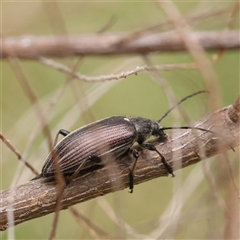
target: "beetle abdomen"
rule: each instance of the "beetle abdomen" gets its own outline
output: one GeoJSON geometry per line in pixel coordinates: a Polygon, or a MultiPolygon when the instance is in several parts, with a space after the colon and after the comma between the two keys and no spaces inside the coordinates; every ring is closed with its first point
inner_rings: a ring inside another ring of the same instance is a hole
{"type": "Polygon", "coordinates": [[[129,149],[136,139],[136,130],[134,126],[127,118],[119,116],[115,116],[92,123],[74,131],[61,140],[54,148],[54,150],[50,153],[45,162],[42,169],[42,176],[50,176],[54,175],[55,170],[53,158],[53,154],[55,153],[61,170],[63,174],[67,173],[69,174],[74,172],[80,164],[84,162],[84,169],[88,168],[94,165],[100,164],[104,164],[107,158],[111,158],[111,156],[115,158],[120,156],[126,152],[129,149]],[[88,160],[92,156],[100,157],[102,161],[99,163],[88,160]]]}

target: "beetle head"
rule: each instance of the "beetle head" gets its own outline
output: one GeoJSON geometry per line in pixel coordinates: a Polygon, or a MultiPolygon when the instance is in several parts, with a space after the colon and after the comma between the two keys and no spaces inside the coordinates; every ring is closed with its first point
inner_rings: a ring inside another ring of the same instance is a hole
{"type": "Polygon", "coordinates": [[[160,138],[161,137],[165,136],[165,134],[163,130],[160,127],[158,123],[146,118],[136,117],[138,118],[131,118],[129,119],[136,129],[137,137],[136,141],[141,144],[142,143],[146,140],[152,135],[160,138]]]}

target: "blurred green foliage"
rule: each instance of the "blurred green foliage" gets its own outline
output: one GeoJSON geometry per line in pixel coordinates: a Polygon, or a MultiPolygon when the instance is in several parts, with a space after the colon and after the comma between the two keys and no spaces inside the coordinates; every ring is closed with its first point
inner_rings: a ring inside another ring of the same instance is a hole
{"type": "MultiPolygon", "coordinates": [[[[38,99],[50,128],[53,138],[60,127],[71,131],[92,121],[113,115],[140,116],[158,120],[170,107],[164,89],[152,79],[151,73],[143,72],[119,81],[109,87],[107,83],[103,95],[99,92],[95,95],[90,94],[93,90],[103,86],[103,83],[89,83],[73,80],[65,86],[65,90],[52,109],[47,111],[51,101],[56,98],[56,94],[66,82],[67,76],[36,61],[23,60],[20,64],[27,79],[38,99]],[[85,101],[81,104],[83,96],[87,96],[85,101]]],[[[101,29],[113,18],[114,24],[106,31],[113,32],[128,32],[135,31],[166,20],[166,16],[156,2],[45,2],[2,2],[2,24],[3,36],[63,34],[88,34],[95,33],[101,29]]],[[[203,171],[200,163],[196,166],[192,166],[177,172],[174,181],[171,177],[158,179],[136,186],[132,195],[126,190],[105,196],[76,206],[80,212],[91,219],[93,223],[100,226],[110,236],[120,236],[126,239],[133,237],[124,234],[124,230],[118,227],[101,206],[98,201],[105,201],[110,204],[115,213],[139,233],[150,238],[158,219],[167,207],[170,201],[176,201],[176,207],[180,199],[173,199],[174,194],[192,171],[203,171]]],[[[40,171],[43,162],[49,151],[45,138],[39,128],[39,119],[34,107],[21,86],[7,60],[2,60],[2,83],[1,87],[2,101],[1,109],[2,115],[2,132],[20,153],[40,171]]],[[[216,201],[211,194],[211,188],[207,180],[203,178],[201,184],[196,186],[196,190],[185,206],[183,215],[178,217],[182,218],[182,224],[176,226],[172,234],[169,228],[161,237],[166,238],[207,239],[216,233],[216,238],[222,237],[225,220],[223,212],[219,211],[216,201]],[[209,229],[209,222],[214,222],[214,231],[209,229]]],[[[226,51],[217,63],[213,63],[213,67],[216,73],[221,95],[222,107],[233,103],[239,93],[239,51],[226,51]]],[[[82,74],[91,76],[106,75],[123,72],[146,64],[140,56],[114,56],[110,57],[87,57],[82,60],[79,70],[82,74]]],[[[178,99],[206,87],[199,72],[195,70],[175,70],[159,73],[172,88],[178,99]]],[[[20,164],[14,154],[3,144],[2,148],[1,171],[1,188],[4,190],[27,181],[33,177],[32,173],[20,164]]],[[[42,218],[32,220],[16,226],[14,230],[16,239],[46,239],[49,235],[54,214],[42,218]]],[[[61,211],[56,239],[87,239],[92,238],[87,232],[83,225],[74,220],[74,216],[68,211],[61,211]]],[[[198,1],[184,2],[174,1],[184,15],[192,14],[213,9],[234,6],[234,2],[204,2],[198,1]]],[[[198,96],[182,105],[192,121],[199,119],[207,114],[208,102],[208,96],[198,96]]],[[[192,62],[192,57],[187,53],[161,53],[150,56],[154,64],[174,64],[192,62]]],[[[197,26],[193,30],[225,30],[228,20],[217,16],[204,23],[197,26]]],[[[71,67],[75,65],[77,58],[56,60],[71,67]]],[[[162,125],[171,126],[172,120],[170,116],[162,121],[162,125]]],[[[230,153],[235,167],[237,156],[230,153]]],[[[2,233],[2,239],[7,239],[8,231],[2,233]]],[[[220,164],[216,164],[212,171],[216,171],[220,164]]],[[[211,59],[213,52],[206,55],[211,59]]],[[[174,209],[172,213],[174,218],[174,209]]]]}

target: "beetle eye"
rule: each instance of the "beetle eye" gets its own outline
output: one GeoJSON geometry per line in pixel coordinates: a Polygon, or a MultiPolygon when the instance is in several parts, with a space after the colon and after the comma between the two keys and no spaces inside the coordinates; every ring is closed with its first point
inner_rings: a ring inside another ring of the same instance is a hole
{"type": "Polygon", "coordinates": [[[152,135],[157,136],[159,136],[159,125],[158,124],[154,122],[152,126],[152,135]]]}

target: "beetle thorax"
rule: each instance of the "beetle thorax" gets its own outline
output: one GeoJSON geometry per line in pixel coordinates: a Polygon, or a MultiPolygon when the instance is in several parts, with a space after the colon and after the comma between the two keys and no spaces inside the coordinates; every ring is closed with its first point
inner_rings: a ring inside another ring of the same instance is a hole
{"type": "Polygon", "coordinates": [[[144,118],[138,117],[134,118],[131,118],[129,119],[130,121],[134,126],[136,130],[137,135],[137,139],[136,141],[141,144],[142,143],[146,140],[152,135],[153,135],[153,131],[154,123],[152,120],[144,118]]]}

